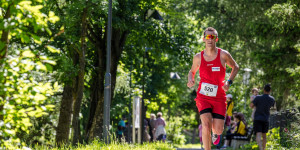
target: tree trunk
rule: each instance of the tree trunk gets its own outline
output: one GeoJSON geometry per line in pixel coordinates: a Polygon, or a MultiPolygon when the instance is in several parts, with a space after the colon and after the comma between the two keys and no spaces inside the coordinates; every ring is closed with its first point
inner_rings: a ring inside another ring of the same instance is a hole
{"type": "MultiPolygon", "coordinates": [[[[93,116],[91,127],[89,131],[88,132],[89,136],[89,140],[92,140],[97,137],[102,139],[103,129],[103,115],[104,95],[104,83],[105,69],[105,65],[104,63],[106,59],[105,56],[101,50],[99,48],[99,55],[98,60],[100,65],[99,70],[99,74],[101,74],[99,81],[99,85],[101,88],[97,92],[98,100],[93,100],[92,98],[92,104],[97,103],[95,111],[95,114],[90,114],[90,117],[93,116]]],[[[111,88],[112,97],[113,99],[114,88],[115,90],[116,79],[116,75],[118,63],[120,59],[120,58],[128,33],[127,31],[123,32],[116,30],[113,29],[112,36],[112,41],[111,58],[112,56],[111,63],[111,88]]],[[[102,50],[106,50],[103,46],[105,41],[107,40],[97,41],[102,44],[102,50]]],[[[95,39],[95,41],[96,41],[100,39],[95,39]]],[[[93,91],[97,91],[96,90],[93,89],[93,91]]]]}
{"type": "Polygon", "coordinates": [[[72,88],[73,90],[72,84],[65,84],[61,105],[60,112],[59,120],[58,125],[56,129],[56,143],[59,145],[61,145],[65,143],[68,143],[69,135],[71,121],[72,109],[73,103],[72,88]]]}
{"type": "Polygon", "coordinates": [[[105,43],[101,46],[97,44],[98,45],[97,50],[97,55],[95,66],[95,74],[93,74],[93,80],[91,90],[92,90],[91,95],[91,106],[89,118],[89,123],[87,126],[87,134],[88,140],[92,140],[97,137],[101,139],[103,132],[102,128],[103,122],[103,114],[104,94],[104,87],[105,67],[105,59],[103,59],[104,55],[104,51],[105,43]]]}
{"type": "Polygon", "coordinates": [[[112,56],[111,63],[111,71],[110,69],[111,75],[111,97],[113,98],[114,91],[116,83],[116,77],[118,64],[121,57],[121,56],[125,42],[129,33],[130,32],[126,31],[121,32],[120,30],[116,29],[114,29],[112,33],[113,33],[112,38],[112,53],[111,58],[112,56]]]}
{"type": "MultiPolygon", "coordinates": [[[[0,49],[0,60],[6,57],[7,53],[7,50],[9,42],[9,37],[8,39],[9,33],[9,29],[5,30],[6,29],[2,30],[2,33],[0,41],[4,44],[4,47],[0,49]]],[[[6,12],[5,10],[5,15],[3,19],[5,20],[6,18],[6,20],[11,17],[11,14],[10,9],[13,4],[9,4],[9,7],[8,5],[6,12]]]]}
{"type": "Polygon", "coordinates": [[[85,54],[87,46],[86,47],[86,43],[87,23],[87,13],[88,8],[83,9],[82,20],[81,39],[81,48],[78,55],[79,57],[79,70],[77,78],[76,91],[76,98],[74,104],[73,118],[72,122],[73,134],[73,142],[72,140],[73,145],[76,145],[79,141],[81,139],[80,132],[80,123],[79,116],[82,100],[83,96],[84,84],[85,64],[85,54]]]}

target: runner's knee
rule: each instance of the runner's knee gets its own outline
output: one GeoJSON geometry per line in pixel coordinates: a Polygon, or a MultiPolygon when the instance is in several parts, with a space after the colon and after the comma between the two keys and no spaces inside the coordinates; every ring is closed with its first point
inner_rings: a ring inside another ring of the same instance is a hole
{"type": "Polygon", "coordinates": [[[212,123],[208,121],[204,122],[202,122],[202,126],[204,131],[209,131],[210,132],[212,127],[212,123]]]}
{"type": "Polygon", "coordinates": [[[216,128],[215,130],[214,128],[214,133],[220,135],[223,133],[223,128],[216,128]]]}

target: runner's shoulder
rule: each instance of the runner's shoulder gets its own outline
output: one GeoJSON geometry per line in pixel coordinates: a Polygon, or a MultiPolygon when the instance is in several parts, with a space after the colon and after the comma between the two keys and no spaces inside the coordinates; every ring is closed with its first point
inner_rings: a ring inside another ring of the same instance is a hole
{"type": "Polygon", "coordinates": [[[220,50],[221,54],[220,52],[221,56],[223,54],[230,54],[228,51],[221,48],[219,48],[221,51],[220,50]]]}
{"type": "Polygon", "coordinates": [[[195,53],[194,59],[198,59],[201,60],[201,52],[200,52],[196,54],[195,53]]]}
{"type": "Polygon", "coordinates": [[[229,51],[219,48],[220,49],[221,49],[220,54],[221,57],[224,58],[232,55],[228,52],[229,51]]]}

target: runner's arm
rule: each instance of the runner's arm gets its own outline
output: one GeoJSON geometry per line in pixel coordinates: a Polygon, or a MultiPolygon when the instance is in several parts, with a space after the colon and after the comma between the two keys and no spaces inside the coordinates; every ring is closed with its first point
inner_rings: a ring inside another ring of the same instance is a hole
{"type": "Polygon", "coordinates": [[[190,89],[193,85],[194,87],[195,82],[194,77],[196,73],[200,66],[201,62],[201,54],[199,53],[195,55],[193,59],[193,64],[189,72],[188,77],[188,81],[187,85],[190,89]]]}
{"type": "Polygon", "coordinates": [[[225,58],[225,62],[228,66],[232,68],[231,74],[230,75],[229,80],[232,80],[233,81],[238,72],[239,68],[238,64],[236,62],[232,57],[229,52],[226,52],[225,58]]]}
{"type": "MultiPolygon", "coordinates": [[[[229,80],[233,81],[235,77],[236,76],[239,69],[239,66],[238,65],[232,57],[229,52],[225,51],[222,51],[224,52],[222,56],[222,57],[227,65],[232,68],[232,70],[230,75],[229,80]]],[[[226,81],[223,87],[222,87],[225,92],[229,89],[230,83],[229,85],[228,81],[226,81]]]]}

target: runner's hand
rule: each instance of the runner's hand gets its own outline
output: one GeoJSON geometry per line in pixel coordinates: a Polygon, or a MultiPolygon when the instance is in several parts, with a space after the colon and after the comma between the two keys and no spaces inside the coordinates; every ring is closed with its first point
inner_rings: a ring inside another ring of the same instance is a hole
{"type": "Polygon", "coordinates": [[[190,88],[194,86],[195,82],[193,79],[191,80],[189,80],[187,84],[188,87],[190,88]]]}
{"type": "Polygon", "coordinates": [[[228,91],[229,87],[229,85],[227,81],[224,81],[225,83],[223,87],[222,88],[225,92],[228,91]]]}

